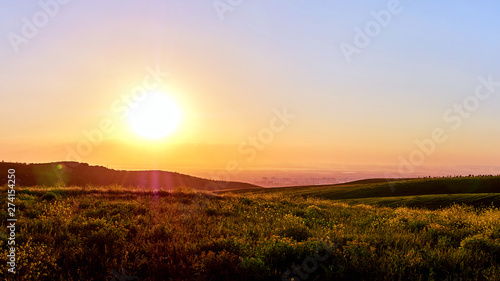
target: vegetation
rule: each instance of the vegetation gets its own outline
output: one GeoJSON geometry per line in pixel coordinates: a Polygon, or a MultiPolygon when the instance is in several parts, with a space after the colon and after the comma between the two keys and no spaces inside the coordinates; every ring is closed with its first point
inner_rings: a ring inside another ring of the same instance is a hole
{"type": "Polygon", "coordinates": [[[308,197],[312,196],[320,198],[335,200],[389,197],[414,196],[429,195],[469,194],[488,193],[500,193],[500,176],[471,176],[467,177],[441,178],[405,179],[392,180],[382,179],[375,179],[358,181],[342,184],[318,186],[306,186],[259,189],[242,189],[238,191],[230,191],[241,193],[269,193],[284,192],[288,194],[308,197]]]}
{"type": "Polygon", "coordinates": [[[32,164],[22,163],[0,162],[0,178],[7,178],[7,173],[10,168],[16,171],[16,184],[27,187],[40,186],[52,187],[77,186],[99,186],[120,185],[126,187],[147,187],[155,189],[161,188],[168,190],[172,190],[176,187],[181,186],[189,186],[195,189],[202,190],[213,190],[236,189],[259,189],[263,188],[251,184],[238,182],[218,181],[200,178],[173,172],[161,171],[126,171],[109,169],[102,166],[93,166],[85,163],[73,162],[61,162],[32,164]]]}
{"type": "MultiPolygon", "coordinates": [[[[16,278],[6,272],[6,209],[0,209],[0,218],[3,230],[0,234],[0,279],[6,280],[269,280],[500,280],[500,210],[493,206],[478,208],[465,205],[455,205],[438,209],[375,206],[366,204],[339,202],[282,191],[265,193],[219,194],[199,192],[188,188],[155,192],[113,186],[105,188],[94,187],[18,188],[18,216],[16,241],[18,258],[16,278]]],[[[7,205],[3,195],[2,207],[7,205]]]]}
{"type": "Polygon", "coordinates": [[[408,207],[432,209],[437,209],[458,204],[464,204],[470,206],[474,206],[478,208],[492,206],[500,206],[500,193],[479,193],[475,194],[450,194],[428,195],[409,196],[389,197],[373,197],[369,198],[347,199],[341,201],[351,204],[366,204],[378,206],[399,207],[408,207]]]}

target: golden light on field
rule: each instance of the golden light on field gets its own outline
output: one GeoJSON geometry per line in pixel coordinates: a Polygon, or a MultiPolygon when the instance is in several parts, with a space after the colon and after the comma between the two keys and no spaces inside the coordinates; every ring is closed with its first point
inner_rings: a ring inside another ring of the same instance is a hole
{"type": "Polygon", "coordinates": [[[156,140],[166,137],[173,133],[179,126],[181,119],[181,110],[175,101],[170,97],[162,93],[155,92],[147,95],[143,101],[138,102],[137,106],[131,110],[128,120],[131,128],[138,136],[149,139],[156,140]]]}

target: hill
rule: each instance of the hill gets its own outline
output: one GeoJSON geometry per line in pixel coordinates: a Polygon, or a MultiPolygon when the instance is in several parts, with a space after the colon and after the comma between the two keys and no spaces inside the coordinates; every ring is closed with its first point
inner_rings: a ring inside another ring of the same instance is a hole
{"type": "Polygon", "coordinates": [[[337,202],[344,202],[353,205],[360,204],[364,204],[391,207],[398,207],[421,208],[435,210],[452,206],[458,204],[462,204],[479,208],[494,206],[495,207],[500,207],[500,193],[464,193],[462,194],[449,194],[427,195],[408,196],[388,197],[377,197],[353,199],[333,200],[337,202]]]}
{"type": "Polygon", "coordinates": [[[54,186],[58,185],[69,186],[99,186],[120,185],[126,187],[149,187],[155,189],[160,188],[170,190],[176,187],[185,186],[198,190],[204,190],[208,191],[230,189],[261,189],[262,187],[246,183],[217,181],[200,178],[173,172],[155,170],[147,171],[133,171],[115,170],[100,166],[92,166],[85,163],[71,162],[60,162],[36,164],[0,162],[0,177],[6,179],[7,175],[8,169],[16,169],[16,184],[19,186],[54,186]]]}
{"type": "Polygon", "coordinates": [[[454,203],[462,203],[477,206],[493,204],[500,207],[500,176],[478,176],[476,177],[436,178],[414,179],[370,179],[334,185],[314,186],[303,186],[272,188],[268,188],[260,190],[249,190],[241,189],[230,192],[235,193],[282,193],[307,197],[316,197],[333,200],[340,200],[349,203],[355,204],[359,203],[386,206],[407,206],[431,208],[436,208],[448,206],[454,203]]]}

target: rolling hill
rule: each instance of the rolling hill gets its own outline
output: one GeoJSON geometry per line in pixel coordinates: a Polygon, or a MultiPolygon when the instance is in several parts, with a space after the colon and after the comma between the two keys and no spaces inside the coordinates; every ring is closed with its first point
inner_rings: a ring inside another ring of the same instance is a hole
{"type": "Polygon", "coordinates": [[[155,189],[160,188],[170,190],[176,187],[183,186],[189,187],[198,190],[205,190],[210,191],[214,190],[237,189],[243,188],[251,190],[263,188],[258,186],[246,183],[217,181],[200,178],[173,172],[155,170],[147,171],[131,171],[115,170],[100,166],[92,166],[84,163],[72,162],[60,162],[36,164],[0,162],[0,177],[7,180],[7,175],[8,169],[16,169],[16,184],[19,186],[78,186],[98,186],[121,185],[127,187],[149,187],[155,189]]]}
{"type": "Polygon", "coordinates": [[[476,206],[493,204],[500,207],[500,176],[479,176],[474,177],[435,178],[415,179],[371,179],[333,185],[315,186],[303,186],[272,188],[257,190],[247,190],[243,189],[231,191],[233,193],[277,193],[282,192],[286,194],[335,200],[340,200],[344,202],[355,204],[361,203],[395,207],[402,206],[433,208],[445,207],[457,203],[462,203],[476,206]]]}

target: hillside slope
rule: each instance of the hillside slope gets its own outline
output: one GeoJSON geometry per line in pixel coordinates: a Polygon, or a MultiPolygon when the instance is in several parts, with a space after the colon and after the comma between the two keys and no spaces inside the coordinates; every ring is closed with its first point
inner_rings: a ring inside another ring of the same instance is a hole
{"type": "Polygon", "coordinates": [[[7,175],[8,169],[16,169],[16,184],[19,186],[53,186],[62,184],[68,186],[85,186],[89,185],[98,186],[115,185],[169,189],[181,186],[185,186],[199,190],[205,190],[209,191],[213,190],[236,189],[258,189],[262,188],[248,183],[215,181],[186,175],[173,172],[159,171],[126,171],[109,169],[101,166],[91,166],[85,163],[69,162],[61,162],[37,164],[11,163],[3,162],[0,165],[0,177],[7,180],[7,175]]]}
{"type": "Polygon", "coordinates": [[[445,178],[415,179],[386,180],[380,179],[374,179],[334,185],[316,186],[306,186],[274,188],[259,190],[241,190],[238,192],[246,192],[256,193],[265,192],[284,192],[288,194],[307,196],[312,196],[335,200],[383,197],[415,196],[422,195],[459,194],[492,193],[500,193],[500,176],[489,176],[487,177],[467,177],[445,178]]]}

